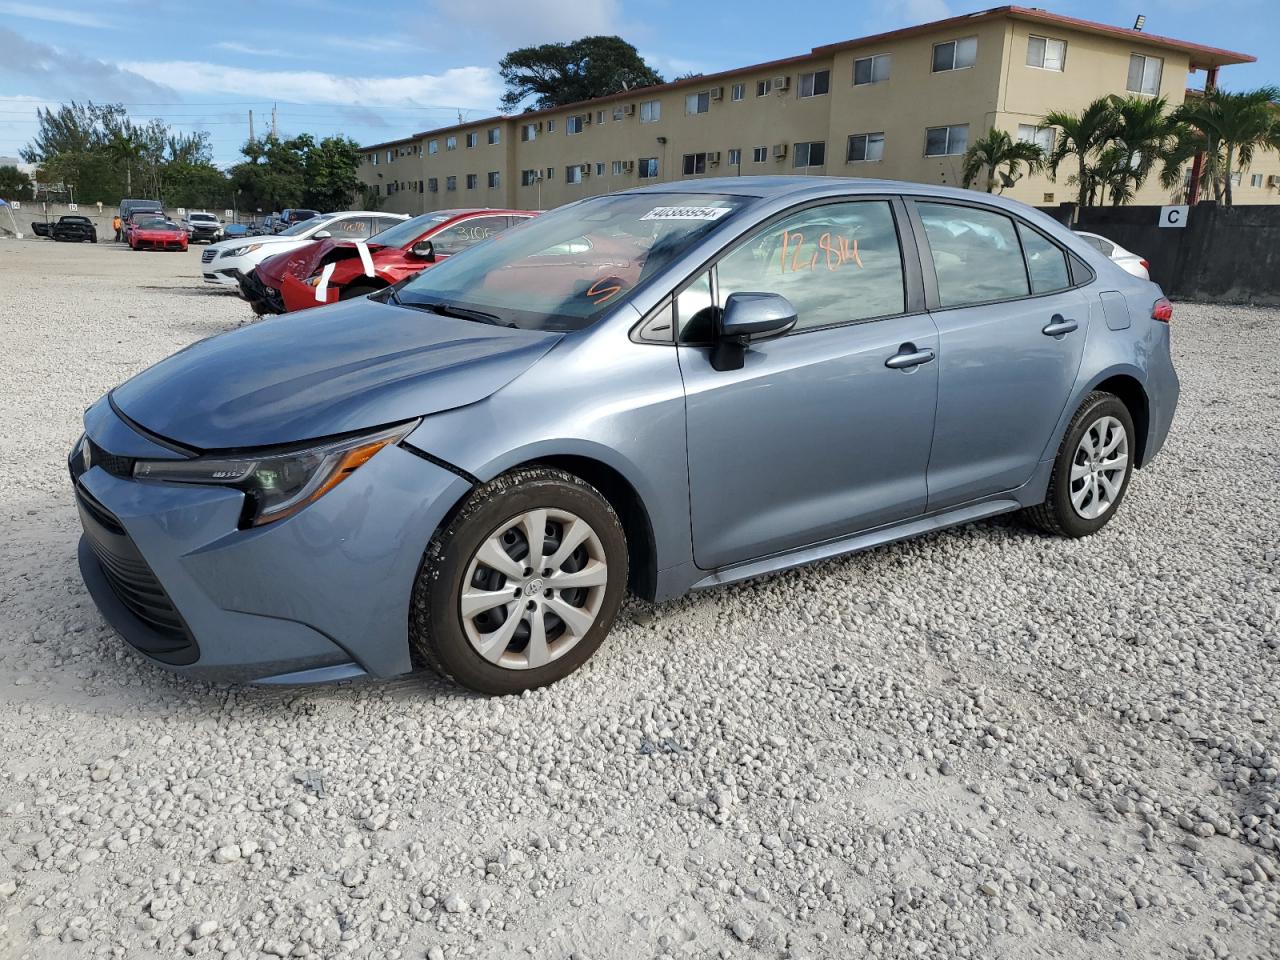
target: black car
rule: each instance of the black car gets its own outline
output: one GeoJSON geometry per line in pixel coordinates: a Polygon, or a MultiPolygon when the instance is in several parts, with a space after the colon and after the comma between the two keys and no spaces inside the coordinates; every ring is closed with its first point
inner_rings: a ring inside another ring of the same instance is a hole
{"type": "Polygon", "coordinates": [[[88,217],[73,215],[62,216],[56,223],[49,225],[47,235],[56,241],[79,242],[97,242],[96,227],[88,217]]]}
{"type": "Polygon", "coordinates": [[[298,223],[308,220],[320,215],[318,210],[295,208],[286,208],[276,219],[272,226],[272,233],[279,233],[298,223]]]}

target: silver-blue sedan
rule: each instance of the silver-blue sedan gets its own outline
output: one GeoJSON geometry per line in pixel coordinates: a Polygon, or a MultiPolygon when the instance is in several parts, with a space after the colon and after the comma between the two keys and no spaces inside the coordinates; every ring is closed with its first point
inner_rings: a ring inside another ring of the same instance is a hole
{"type": "Polygon", "coordinates": [[[428,665],[484,693],[510,693],[562,679],[601,647],[627,589],[656,601],[1005,512],[1021,511],[1038,527],[1073,538],[1095,533],[1115,515],[1134,470],[1154,458],[1168,433],[1179,391],[1169,352],[1170,305],[1156,285],[1129,275],[1049,217],[1000,197],[927,185],[809,177],[705,179],[589,198],[538,217],[376,295],[239,329],[194,345],[132,378],[91,407],[69,463],[83,526],[80,569],[102,613],[134,647],[161,664],[198,677],[281,683],[397,675],[428,665]]]}

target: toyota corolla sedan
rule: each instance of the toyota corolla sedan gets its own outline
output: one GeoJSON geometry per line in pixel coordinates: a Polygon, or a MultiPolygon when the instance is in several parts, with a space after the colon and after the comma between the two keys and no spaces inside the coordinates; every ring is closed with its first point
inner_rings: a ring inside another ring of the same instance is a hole
{"type": "Polygon", "coordinates": [[[89,408],[69,465],[83,529],[79,566],[99,609],[131,645],[158,663],[200,678],[281,683],[396,676],[426,665],[482,693],[506,694],[554,682],[580,667],[605,641],[626,590],[656,601],[1012,511],[1065,538],[1097,533],[1118,511],[1133,473],[1159,453],[1180,391],[1168,350],[1171,307],[1155,284],[1133,277],[1049,217],[1004,198],[927,185],[807,177],[707,179],[588,198],[528,221],[375,295],[236,330],[191,346],[119,386],[89,408]]]}

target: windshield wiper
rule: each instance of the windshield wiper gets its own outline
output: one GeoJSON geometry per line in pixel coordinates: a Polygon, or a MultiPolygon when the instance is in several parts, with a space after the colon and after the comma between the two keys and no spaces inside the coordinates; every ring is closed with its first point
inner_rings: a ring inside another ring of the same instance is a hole
{"type": "Polygon", "coordinates": [[[442,302],[415,302],[405,301],[396,296],[396,301],[399,305],[432,312],[444,316],[475,321],[508,328],[518,328],[517,324],[503,319],[491,313],[465,308],[442,302]]]}

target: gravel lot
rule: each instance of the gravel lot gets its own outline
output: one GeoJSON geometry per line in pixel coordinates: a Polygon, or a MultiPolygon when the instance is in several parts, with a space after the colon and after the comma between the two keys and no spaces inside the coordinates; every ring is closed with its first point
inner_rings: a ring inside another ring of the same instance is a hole
{"type": "Polygon", "coordinates": [[[1072,542],[1042,537],[1009,520],[990,522],[664,605],[629,604],[606,647],[578,674],[552,689],[507,700],[480,700],[426,678],[288,690],[200,686],[145,665],[100,619],[81,585],[74,558],[78,529],[64,462],[86,405],[135,371],[190,342],[251,320],[247,306],[197,280],[199,254],[133,254],[123,247],[0,241],[3,539],[0,543],[0,958],[219,956],[645,958],[856,957],[1262,958],[1280,953],[1280,511],[1280,310],[1178,304],[1173,333],[1184,398],[1165,453],[1135,479],[1118,519],[1094,539],[1072,542]]]}

